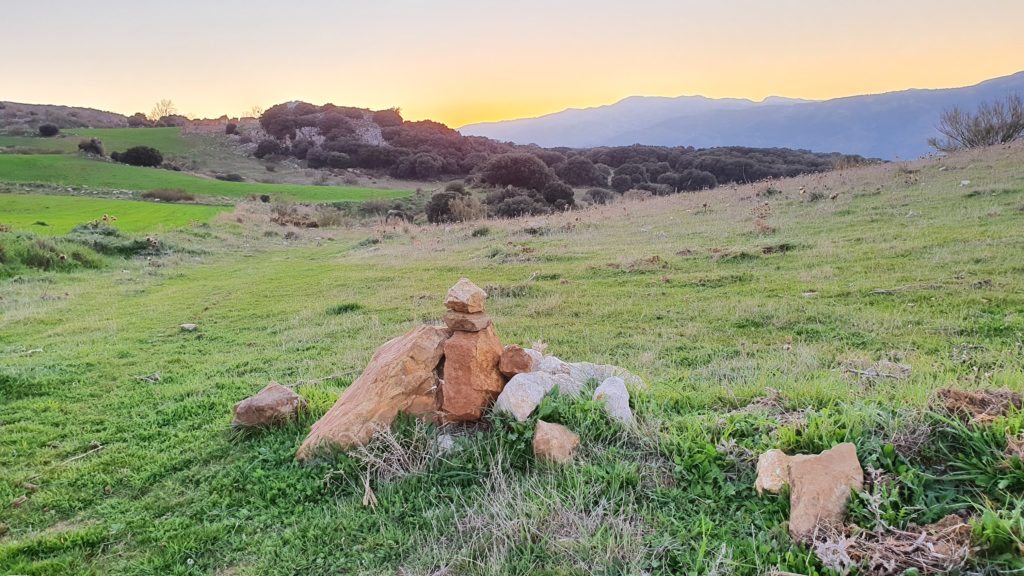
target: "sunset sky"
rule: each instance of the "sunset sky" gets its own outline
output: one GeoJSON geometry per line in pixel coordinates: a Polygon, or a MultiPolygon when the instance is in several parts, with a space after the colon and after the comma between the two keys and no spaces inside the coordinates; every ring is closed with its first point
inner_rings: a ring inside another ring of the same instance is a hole
{"type": "Polygon", "coordinates": [[[172,98],[180,112],[198,116],[237,115],[250,108],[292,100],[381,108],[399,106],[407,119],[433,118],[455,127],[471,122],[513,118],[610,103],[631,95],[738,97],[759,99],[772,94],[816,99],[903,89],[960,86],[1024,70],[1024,1],[1018,0],[641,0],[614,2],[603,0],[387,0],[361,1],[179,0],[161,3],[132,0],[38,0],[4,4],[4,55],[0,57],[0,100],[90,106],[124,113],[147,112],[158,99],[172,98]]]}

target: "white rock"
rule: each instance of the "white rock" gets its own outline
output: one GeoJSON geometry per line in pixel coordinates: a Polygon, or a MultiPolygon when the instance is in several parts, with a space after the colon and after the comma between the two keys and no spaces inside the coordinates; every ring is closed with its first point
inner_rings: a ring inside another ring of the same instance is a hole
{"type": "Polygon", "coordinates": [[[544,397],[556,384],[555,379],[549,374],[543,372],[519,373],[507,382],[494,404],[494,410],[498,412],[506,412],[511,414],[520,422],[525,421],[539,405],[544,397]]]}
{"type": "Polygon", "coordinates": [[[197,331],[198,325],[193,323],[186,323],[180,325],[180,330],[188,332],[192,332],[197,331]]]}
{"type": "Polygon", "coordinates": [[[442,455],[453,451],[456,446],[454,437],[449,434],[440,434],[437,439],[437,452],[442,455]]]}
{"type": "Polygon", "coordinates": [[[606,410],[610,417],[625,424],[630,424],[634,422],[634,417],[629,405],[629,394],[623,379],[618,377],[613,376],[606,379],[594,392],[593,399],[605,402],[606,410]]]}
{"type": "Polygon", "coordinates": [[[544,372],[551,374],[569,374],[569,365],[558,358],[553,356],[545,356],[540,362],[535,371],[544,372]]]}
{"type": "Polygon", "coordinates": [[[623,379],[627,386],[631,386],[635,388],[644,389],[646,386],[642,379],[623,368],[617,366],[604,364],[596,364],[587,362],[569,363],[569,373],[573,379],[577,381],[581,387],[591,380],[602,382],[611,377],[617,377],[623,379]]]}
{"type": "Polygon", "coordinates": [[[544,357],[543,353],[531,348],[524,348],[524,351],[533,359],[534,363],[534,370],[537,370],[544,357]]]}

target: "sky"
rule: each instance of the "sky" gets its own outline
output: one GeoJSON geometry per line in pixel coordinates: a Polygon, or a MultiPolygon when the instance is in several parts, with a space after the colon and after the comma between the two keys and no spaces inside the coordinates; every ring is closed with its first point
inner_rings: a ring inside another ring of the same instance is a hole
{"type": "Polygon", "coordinates": [[[199,117],[236,116],[253,108],[293,100],[374,108],[401,107],[405,119],[433,119],[455,127],[474,122],[535,116],[560,110],[608,104],[633,95],[763,98],[772,95],[817,99],[904,89],[962,86],[1024,70],[1024,0],[502,0],[173,0],[35,0],[3,3],[5,49],[0,57],[0,100],[86,106],[124,113],[149,112],[156,100],[171,99],[181,113],[199,117]]]}

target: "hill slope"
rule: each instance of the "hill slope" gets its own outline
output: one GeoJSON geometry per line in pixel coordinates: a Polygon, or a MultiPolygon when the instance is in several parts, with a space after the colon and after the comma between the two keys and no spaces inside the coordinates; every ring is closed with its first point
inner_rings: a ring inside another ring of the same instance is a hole
{"type": "Polygon", "coordinates": [[[784,147],[826,152],[834,151],[888,159],[918,157],[929,152],[926,139],[937,134],[934,127],[942,110],[955,105],[973,109],[980,102],[1015,93],[1024,93],[1024,71],[1010,76],[991,80],[970,87],[932,90],[910,90],[813,102],[771,98],[759,103],[743,100],[712,100],[700,97],[662,98],[630,98],[613,105],[583,110],[569,110],[537,118],[465,126],[459,130],[463,133],[522,143],[535,143],[542,146],[603,146],[639,143],[652,145],[708,147],[723,146],[784,147]]]}

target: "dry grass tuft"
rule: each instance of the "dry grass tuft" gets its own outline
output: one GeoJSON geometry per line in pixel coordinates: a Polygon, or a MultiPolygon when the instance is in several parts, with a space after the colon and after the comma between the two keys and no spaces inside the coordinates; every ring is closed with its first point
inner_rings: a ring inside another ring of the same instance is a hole
{"type": "Polygon", "coordinates": [[[816,535],[812,547],[816,556],[828,568],[846,575],[856,568],[859,574],[874,576],[896,576],[914,568],[921,574],[942,574],[959,569],[965,564],[971,552],[970,541],[972,528],[958,515],[950,515],[935,523],[921,527],[912,525],[906,530],[888,528],[872,531],[866,531],[855,526],[843,530],[826,530],[816,535]]]}

